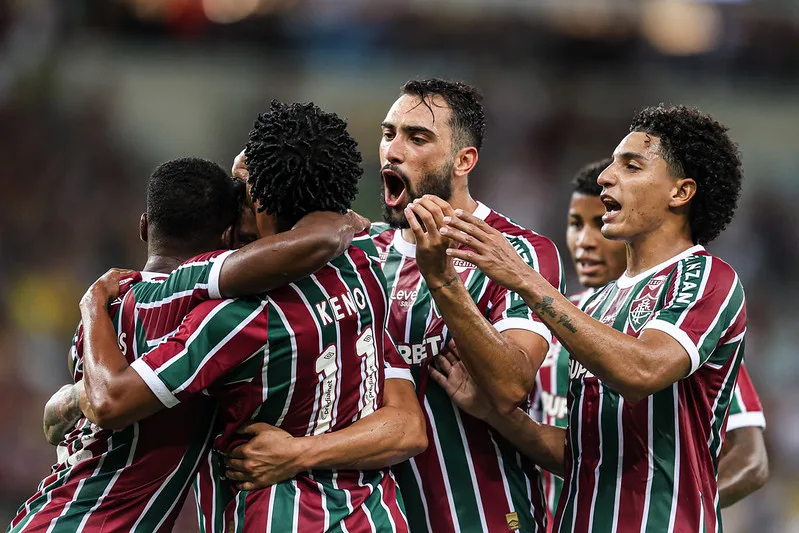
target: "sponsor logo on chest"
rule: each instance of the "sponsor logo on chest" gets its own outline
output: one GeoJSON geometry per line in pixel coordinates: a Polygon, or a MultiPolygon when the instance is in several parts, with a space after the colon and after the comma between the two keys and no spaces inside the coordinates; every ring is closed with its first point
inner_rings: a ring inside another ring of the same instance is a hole
{"type": "Polygon", "coordinates": [[[569,374],[570,380],[577,380],[582,379],[595,378],[595,376],[584,367],[578,361],[571,359],[569,363],[569,374]]]}
{"type": "Polygon", "coordinates": [[[417,298],[419,293],[418,289],[410,290],[412,289],[396,289],[396,288],[392,291],[390,299],[394,301],[397,301],[399,306],[405,308],[412,307],[417,298]]]}
{"type": "Polygon", "coordinates": [[[422,343],[397,343],[397,348],[399,353],[408,364],[413,365],[421,364],[425,360],[431,357],[434,357],[439,354],[442,335],[434,335],[424,339],[422,343]]]}

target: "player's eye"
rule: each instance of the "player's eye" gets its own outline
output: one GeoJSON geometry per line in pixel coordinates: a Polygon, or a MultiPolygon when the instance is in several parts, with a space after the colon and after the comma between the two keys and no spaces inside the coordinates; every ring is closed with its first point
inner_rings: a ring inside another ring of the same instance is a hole
{"type": "Polygon", "coordinates": [[[421,145],[427,142],[425,138],[419,136],[415,136],[411,138],[412,142],[417,145],[421,145]]]}
{"type": "Polygon", "coordinates": [[[392,132],[388,131],[384,131],[383,134],[383,138],[386,140],[391,140],[394,138],[394,134],[392,132]]]}

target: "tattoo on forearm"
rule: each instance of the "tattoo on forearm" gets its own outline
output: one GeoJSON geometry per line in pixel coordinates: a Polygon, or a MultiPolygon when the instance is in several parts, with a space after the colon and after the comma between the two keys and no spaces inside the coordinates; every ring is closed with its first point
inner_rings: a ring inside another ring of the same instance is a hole
{"type": "Polygon", "coordinates": [[[572,333],[576,333],[577,329],[572,323],[569,317],[565,314],[561,314],[557,324],[562,324],[566,329],[572,333]]]}
{"type": "Polygon", "coordinates": [[[551,317],[556,317],[556,313],[552,305],[554,301],[553,297],[548,296],[544,296],[541,302],[536,303],[533,307],[533,311],[540,315],[547,315],[551,317]]]}
{"type": "Polygon", "coordinates": [[[77,388],[72,386],[60,393],[54,404],[50,404],[46,410],[44,420],[44,430],[46,434],[61,438],[82,414],[80,407],[79,396],[77,388]]]}

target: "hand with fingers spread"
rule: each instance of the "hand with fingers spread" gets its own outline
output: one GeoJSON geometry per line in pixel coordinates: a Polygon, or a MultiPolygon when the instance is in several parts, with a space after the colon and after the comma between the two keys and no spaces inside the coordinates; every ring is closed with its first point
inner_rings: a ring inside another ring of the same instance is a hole
{"type": "Polygon", "coordinates": [[[303,439],[293,437],[283,430],[265,423],[249,423],[238,429],[237,433],[251,437],[249,441],[233,449],[226,458],[226,477],[236,483],[238,490],[253,490],[265,488],[292,478],[305,469],[298,461],[304,450],[303,439]]]}
{"type": "Polygon", "coordinates": [[[489,225],[484,221],[459,209],[454,212],[454,216],[445,217],[439,233],[471,249],[455,248],[449,248],[446,252],[450,257],[464,260],[474,264],[478,269],[495,282],[513,291],[518,291],[535,271],[527,265],[514,248],[512,244],[497,230],[489,225]]]}
{"type": "Polygon", "coordinates": [[[405,216],[414,234],[416,241],[416,259],[418,267],[431,290],[454,283],[458,277],[451,260],[447,255],[447,249],[452,245],[452,241],[441,234],[438,230],[443,226],[445,217],[451,217],[455,214],[451,206],[445,201],[433,195],[425,195],[407,206],[405,210],[405,216]]]}
{"type": "Polygon", "coordinates": [[[441,355],[436,356],[434,364],[429,366],[431,378],[446,391],[452,400],[460,409],[473,416],[485,421],[494,411],[493,407],[474,381],[465,366],[456,356],[457,350],[446,349],[441,355]]]}

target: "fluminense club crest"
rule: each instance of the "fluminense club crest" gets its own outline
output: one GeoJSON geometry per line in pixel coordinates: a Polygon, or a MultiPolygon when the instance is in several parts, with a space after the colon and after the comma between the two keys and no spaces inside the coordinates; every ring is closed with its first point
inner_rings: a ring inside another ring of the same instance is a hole
{"type": "Polygon", "coordinates": [[[657,302],[657,298],[651,295],[646,293],[641,296],[632,302],[629,312],[629,317],[630,325],[637,334],[649,319],[653,313],[657,302]]]}

